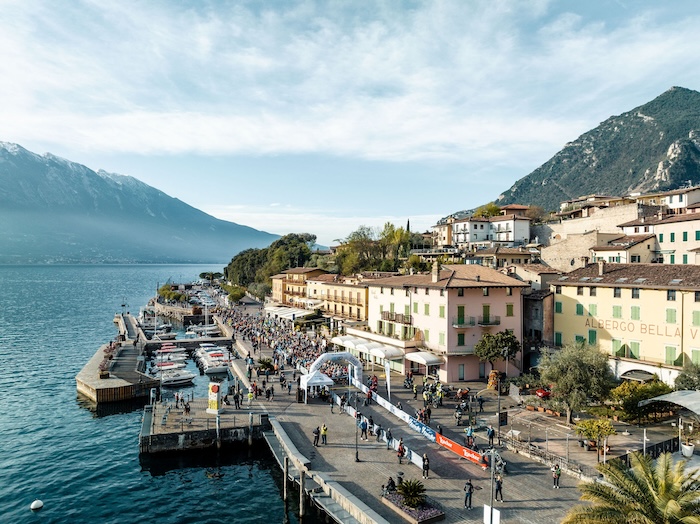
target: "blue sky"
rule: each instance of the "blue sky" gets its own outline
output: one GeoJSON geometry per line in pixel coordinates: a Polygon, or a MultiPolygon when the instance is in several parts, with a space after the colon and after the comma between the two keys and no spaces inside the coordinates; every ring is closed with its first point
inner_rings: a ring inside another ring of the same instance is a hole
{"type": "Polygon", "coordinates": [[[643,104],[675,85],[700,90],[700,1],[487,1],[463,0],[427,2],[371,1],[214,1],[0,0],[0,141],[15,142],[37,153],[50,152],[93,168],[130,175],[215,216],[275,233],[312,232],[321,244],[332,244],[361,225],[380,226],[387,221],[425,231],[442,216],[486,203],[553,156],[565,144],[609,117],[643,104]]]}

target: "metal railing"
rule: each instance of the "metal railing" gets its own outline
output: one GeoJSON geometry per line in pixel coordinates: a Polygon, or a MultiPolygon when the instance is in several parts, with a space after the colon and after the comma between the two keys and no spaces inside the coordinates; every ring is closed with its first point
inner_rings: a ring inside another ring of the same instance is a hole
{"type": "Polygon", "coordinates": [[[476,326],[476,318],[472,316],[468,317],[459,317],[453,318],[452,323],[453,328],[463,328],[472,327],[476,326]]]}
{"type": "Polygon", "coordinates": [[[480,316],[478,319],[478,324],[482,326],[499,325],[500,325],[501,321],[501,320],[500,316],[495,316],[489,315],[491,316],[480,316]]]}

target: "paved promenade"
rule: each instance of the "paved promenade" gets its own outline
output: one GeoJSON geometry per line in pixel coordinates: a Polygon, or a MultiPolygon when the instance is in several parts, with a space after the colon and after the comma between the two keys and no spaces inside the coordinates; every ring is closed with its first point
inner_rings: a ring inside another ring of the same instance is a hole
{"type": "MultiPolygon", "coordinates": [[[[407,447],[420,455],[426,452],[430,460],[430,478],[423,481],[421,469],[405,460],[400,466],[395,452],[371,436],[368,441],[357,440],[357,430],[353,418],[335,406],[332,414],[330,404],[311,398],[308,404],[297,403],[294,387],[291,395],[281,388],[277,377],[269,376],[275,387],[274,400],[268,402],[262,397],[254,402],[253,410],[262,409],[275,416],[300,452],[311,460],[310,468],[341,484],[379,514],[391,522],[396,521],[396,515],[381,503],[381,486],[402,472],[404,479],[418,478],[424,482],[428,496],[440,505],[446,513],[446,522],[483,522],[483,505],[491,502],[490,471],[471,463],[409,429],[407,425],[379,405],[357,406],[360,412],[385,429],[390,428],[395,439],[403,438],[407,447]],[[312,430],[325,423],[328,427],[328,444],[314,448],[312,430]],[[476,489],[473,496],[473,510],[464,509],[464,483],[470,478],[476,489]]],[[[508,464],[503,486],[504,502],[495,502],[495,508],[501,511],[501,521],[543,524],[559,523],[570,507],[579,502],[578,477],[562,474],[560,489],[553,489],[549,467],[523,455],[509,451],[504,447],[496,447],[508,464]]],[[[592,472],[599,459],[597,452],[584,450],[578,446],[578,438],[564,426],[565,419],[526,410],[504,395],[501,399],[502,408],[509,410],[509,425],[501,428],[503,434],[512,429],[519,432],[520,440],[538,445],[539,449],[585,464],[592,472]]],[[[454,415],[455,400],[446,400],[443,407],[432,409],[431,428],[441,424],[445,436],[461,444],[464,436],[464,426],[456,426],[454,415]]],[[[613,455],[641,448],[642,430],[621,424],[617,428],[620,434],[611,438],[609,443],[613,455]]],[[[421,395],[415,400],[411,391],[403,387],[403,375],[391,374],[391,403],[401,402],[404,411],[410,414],[423,407],[421,395]]],[[[477,413],[477,420],[496,427],[497,398],[494,392],[484,392],[484,413],[477,413]]],[[[373,373],[379,378],[379,394],[386,398],[385,377],[382,369],[365,370],[364,384],[373,373]]],[[[661,441],[673,435],[670,426],[667,430],[649,431],[647,437],[654,441],[661,441]]],[[[247,386],[244,359],[237,359],[232,366],[247,386]]],[[[459,384],[475,393],[486,387],[482,382],[459,384]]],[[[484,430],[476,432],[476,441],[481,449],[487,445],[486,435],[484,430]]],[[[239,339],[236,344],[243,354],[251,352],[250,344],[239,339]]],[[[334,393],[355,392],[356,388],[336,387],[334,393]]],[[[262,346],[262,356],[272,357],[272,350],[262,346]]],[[[286,370],[287,378],[291,380],[291,370],[286,370]]],[[[261,355],[259,350],[255,356],[256,361],[261,355]]]]}

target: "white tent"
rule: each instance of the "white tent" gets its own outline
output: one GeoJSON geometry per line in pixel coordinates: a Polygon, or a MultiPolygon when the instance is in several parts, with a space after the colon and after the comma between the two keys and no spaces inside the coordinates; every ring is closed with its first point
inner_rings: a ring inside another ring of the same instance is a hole
{"type": "Polygon", "coordinates": [[[309,402],[308,401],[308,388],[316,386],[331,386],[335,383],[330,377],[320,371],[317,370],[305,375],[300,378],[300,386],[304,389],[305,397],[305,403],[309,402]]]}

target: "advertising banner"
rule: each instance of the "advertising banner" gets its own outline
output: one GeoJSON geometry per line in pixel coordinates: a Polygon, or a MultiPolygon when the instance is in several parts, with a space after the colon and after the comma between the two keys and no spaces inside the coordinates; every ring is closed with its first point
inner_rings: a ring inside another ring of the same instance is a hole
{"type": "Polygon", "coordinates": [[[219,383],[215,382],[210,382],[208,388],[208,406],[206,412],[212,414],[219,414],[222,408],[221,395],[221,387],[219,383]]]}
{"type": "Polygon", "coordinates": [[[436,434],[436,442],[440,445],[466,459],[480,466],[485,470],[487,467],[487,462],[484,456],[482,456],[479,452],[466,448],[443,436],[444,435],[436,434]]]}

